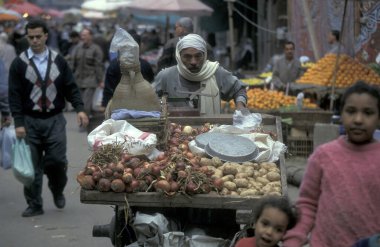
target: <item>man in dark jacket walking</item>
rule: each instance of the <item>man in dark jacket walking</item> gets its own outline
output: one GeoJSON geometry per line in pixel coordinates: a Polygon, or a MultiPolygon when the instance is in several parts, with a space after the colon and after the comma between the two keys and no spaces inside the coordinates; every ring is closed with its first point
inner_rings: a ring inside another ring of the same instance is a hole
{"type": "Polygon", "coordinates": [[[88,118],[85,112],[82,99],[71,70],[64,58],[46,46],[46,42],[48,38],[48,29],[44,21],[38,19],[29,21],[25,28],[27,37],[30,47],[19,55],[11,64],[9,78],[9,102],[12,115],[14,119],[16,135],[19,138],[25,138],[26,142],[30,145],[35,173],[35,179],[31,186],[24,186],[24,194],[28,207],[22,214],[23,218],[44,214],[42,197],[43,173],[47,175],[49,188],[53,194],[54,202],[57,208],[63,208],[65,204],[65,198],[63,192],[67,182],[67,159],[66,121],[62,112],[65,106],[65,100],[70,101],[77,113],[78,124],[84,127],[88,125],[88,118]]]}

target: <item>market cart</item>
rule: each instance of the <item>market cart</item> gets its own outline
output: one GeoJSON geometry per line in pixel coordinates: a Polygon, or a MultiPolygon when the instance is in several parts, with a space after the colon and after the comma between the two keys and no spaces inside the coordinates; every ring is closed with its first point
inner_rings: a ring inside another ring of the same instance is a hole
{"type": "MultiPolygon", "coordinates": [[[[227,212],[233,212],[236,224],[250,224],[252,216],[252,209],[261,196],[253,197],[227,196],[220,195],[215,192],[211,192],[208,194],[198,194],[190,196],[178,193],[170,197],[158,192],[117,193],[111,192],[101,192],[94,190],[86,190],[82,189],[80,195],[81,202],[85,204],[93,204],[114,205],[115,215],[109,224],[93,227],[93,237],[110,237],[113,245],[117,247],[125,246],[128,242],[131,234],[130,228],[126,223],[126,208],[132,208],[136,210],[159,212],[167,212],[168,210],[186,208],[201,209],[224,210],[227,212]]],[[[194,126],[200,126],[205,123],[218,124],[232,124],[232,114],[224,114],[211,117],[168,117],[169,122],[194,126]]],[[[277,140],[282,142],[282,137],[281,118],[263,114],[263,130],[275,133],[277,140]]],[[[284,162],[284,157],[282,154],[280,158],[276,163],[280,169],[281,179],[281,195],[287,196],[286,170],[284,162]]]]}

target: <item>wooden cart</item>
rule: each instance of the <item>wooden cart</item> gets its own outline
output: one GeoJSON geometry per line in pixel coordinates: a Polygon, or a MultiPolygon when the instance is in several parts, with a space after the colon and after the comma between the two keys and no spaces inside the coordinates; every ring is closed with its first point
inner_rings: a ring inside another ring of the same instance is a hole
{"type": "MultiPolygon", "coordinates": [[[[128,242],[129,234],[126,227],[124,212],[123,208],[127,205],[139,209],[150,209],[157,212],[175,208],[188,208],[222,210],[232,210],[234,213],[236,224],[247,224],[251,223],[252,213],[252,209],[260,197],[245,198],[238,196],[223,196],[216,193],[202,194],[198,194],[191,196],[177,194],[172,197],[168,197],[160,193],[154,192],[123,193],[105,192],[101,192],[93,190],[86,190],[82,189],[80,195],[81,202],[87,204],[94,204],[115,205],[115,215],[109,224],[101,226],[94,226],[93,233],[93,237],[110,237],[114,246],[119,247],[123,246],[128,242]]],[[[218,124],[232,124],[232,115],[228,114],[225,114],[212,117],[170,117],[169,121],[185,125],[200,126],[205,123],[218,124]]],[[[281,118],[263,114],[263,129],[277,134],[277,140],[282,142],[282,137],[281,118]]],[[[284,162],[284,156],[282,155],[277,163],[280,169],[281,175],[282,195],[287,196],[286,170],[284,162]]]]}

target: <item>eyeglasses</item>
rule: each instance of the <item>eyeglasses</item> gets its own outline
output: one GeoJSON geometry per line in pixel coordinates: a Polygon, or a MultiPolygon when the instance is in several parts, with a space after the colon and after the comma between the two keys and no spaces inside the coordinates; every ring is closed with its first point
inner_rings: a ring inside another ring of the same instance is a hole
{"type": "Polygon", "coordinates": [[[27,38],[31,40],[37,39],[38,40],[42,38],[44,36],[42,35],[38,35],[32,36],[34,35],[28,35],[27,38]]]}

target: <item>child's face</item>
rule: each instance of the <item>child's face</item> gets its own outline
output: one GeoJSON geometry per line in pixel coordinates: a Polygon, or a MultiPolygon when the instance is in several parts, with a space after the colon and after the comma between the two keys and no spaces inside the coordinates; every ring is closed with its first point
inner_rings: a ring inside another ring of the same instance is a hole
{"type": "Polygon", "coordinates": [[[364,144],[373,141],[373,134],[377,127],[379,123],[379,112],[377,104],[378,103],[376,98],[366,93],[354,93],[347,97],[347,98],[341,114],[342,118],[342,122],[345,128],[349,142],[356,144],[364,144]]]}
{"type": "Polygon", "coordinates": [[[265,208],[255,224],[255,229],[256,247],[273,247],[281,240],[285,233],[288,225],[288,218],[286,214],[278,209],[273,207],[265,208]]]}

